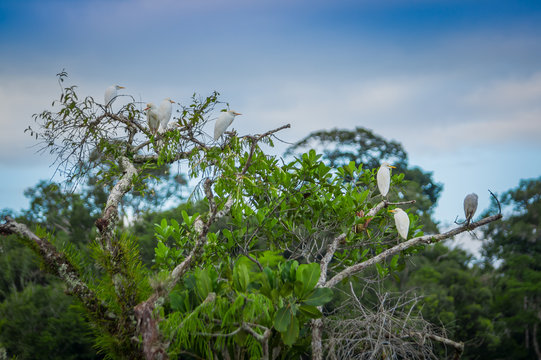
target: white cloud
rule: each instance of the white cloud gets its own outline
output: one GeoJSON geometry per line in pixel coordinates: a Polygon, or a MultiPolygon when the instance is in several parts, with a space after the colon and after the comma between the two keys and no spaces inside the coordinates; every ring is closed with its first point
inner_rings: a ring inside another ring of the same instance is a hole
{"type": "Polygon", "coordinates": [[[497,146],[503,144],[507,145],[512,144],[541,144],[541,110],[529,112],[518,112],[509,116],[480,119],[465,122],[460,120],[455,124],[448,124],[444,126],[435,126],[425,130],[422,136],[422,143],[411,144],[416,147],[424,147],[428,150],[433,150],[439,152],[443,152],[452,151],[457,148],[474,146],[497,146]]]}
{"type": "Polygon", "coordinates": [[[537,72],[524,79],[497,80],[486,85],[482,85],[464,98],[464,103],[475,108],[501,110],[505,111],[535,107],[541,107],[541,72],[537,72]]]}

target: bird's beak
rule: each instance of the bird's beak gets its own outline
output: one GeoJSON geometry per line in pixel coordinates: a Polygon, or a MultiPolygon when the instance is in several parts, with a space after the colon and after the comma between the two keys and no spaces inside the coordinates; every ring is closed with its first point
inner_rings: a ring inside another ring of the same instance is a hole
{"type": "Polygon", "coordinates": [[[117,87],[120,89],[124,89],[126,87],[120,86],[117,87]]]}
{"type": "Polygon", "coordinates": [[[389,210],[389,212],[393,213],[397,211],[396,209],[391,209],[393,210],[389,210]]]}
{"type": "Polygon", "coordinates": [[[175,103],[175,101],[171,100],[168,101],[173,104],[175,103]]]}
{"type": "Polygon", "coordinates": [[[234,112],[232,113],[238,116],[239,115],[243,115],[241,113],[234,112]]]}
{"type": "Polygon", "coordinates": [[[395,166],[389,165],[390,168],[397,168],[395,166]]]}
{"type": "Polygon", "coordinates": [[[151,107],[146,107],[143,111],[149,110],[150,108],[151,107]]]}

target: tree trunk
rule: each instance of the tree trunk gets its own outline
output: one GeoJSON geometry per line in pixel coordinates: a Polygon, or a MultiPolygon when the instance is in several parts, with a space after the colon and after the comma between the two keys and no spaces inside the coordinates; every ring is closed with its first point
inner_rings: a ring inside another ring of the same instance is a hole
{"type": "MultiPolygon", "coordinates": [[[[524,338],[525,344],[525,348],[529,349],[530,345],[529,327],[528,324],[525,328],[524,332],[525,340],[524,338]]],[[[527,305],[527,296],[524,296],[523,301],[523,310],[526,312],[528,308],[527,305]]]]}
{"type": "Polygon", "coordinates": [[[541,353],[539,345],[537,338],[537,335],[538,323],[535,323],[533,326],[532,341],[535,352],[538,360],[541,360],[541,353]]]}
{"type": "Polygon", "coordinates": [[[312,347],[312,360],[323,360],[322,336],[322,331],[323,323],[322,319],[313,319],[312,322],[312,339],[311,343],[312,347]]]}

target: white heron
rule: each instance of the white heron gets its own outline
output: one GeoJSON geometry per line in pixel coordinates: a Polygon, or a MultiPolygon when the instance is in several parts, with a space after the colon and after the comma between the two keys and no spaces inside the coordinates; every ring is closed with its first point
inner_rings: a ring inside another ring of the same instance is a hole
{"type": "Polygon", "coordinates": [[[390,186],[391,175],[390,172],[390,168],[395,168],[395,167],[386,162],[383,162],[380,167],[377,173],[377,182],[378,188],[382,196],[385,197],[387,196],[390,186]]]}
{"type": "Polygon", "coordinates": [[[232,110],[228,110],[230,111],[222,112],[216,121],[214,131],[214,140],[218,140],[223,134],[228,127],[230,126],[233,121],[235,117],[236,116],[241,115],[243,115],[232,110]]]}
{"type": "Polygon", "coordinates": [[[172,104],[174,104],[174,100],[173,102],[170,98],[165,98],[161,103],[158,109],[158,111],[160,119],[160,130],[164,132],[167,130],[167,125],[171,117],[172,113],[172,104]]]}
{"type": "Polygon", "coordinates": [[[409,229],[410,221],[408,216],[407,213],[400,208],[397,208],[390,211],[394,213],[394,215],[395,225],[400,236],[405,239],[407,240],[408,233],[409,229]]]}
{"type": "Polygon", "coordinates": [[[474,193],[471,193],[466,196],[464,200],[464,211],[466,219],[466,225],[469,225],[476,211],[478,204],[478,195],[474,193]]]}
{"type": "Polygon", "coordinates": [[[115,85],[110,85],[105,91],[104,98],[106,107],[107,106],[109,106],[112,101],[117,97],[118,91],[120,89],[124,89],[124,87],[123,86],[115,85]]]}
{"type": "Polygon", "coordinates": [[[155,104],[153,103],[148,103],[146,108],[143,110],[147,111],[147,119],[149,128],[151,132],[155,135],[159,127],[160,123],[160,116],[159,111],[155,104]]]}

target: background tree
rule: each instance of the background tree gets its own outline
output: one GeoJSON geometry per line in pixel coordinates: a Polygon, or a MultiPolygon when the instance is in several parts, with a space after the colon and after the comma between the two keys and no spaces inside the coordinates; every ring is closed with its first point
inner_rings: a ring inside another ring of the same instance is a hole
{"type": "MultiPolygon", "coordinates": [[[[74,248],[55,241],[51,233],[40,227],[32,229],[8,216],[0,227],[1,235],[16,234],[39,255],[44,268],[64,282],[66,291],[76,297],[93,325],[97,345],[109,358],[162,359],[178,355],[211,358],[288,358],[302,356],[323,359],[324,353],[334,357],[332,333],[325,332],[325,323],[332,319],[336,325],[346,321],[351,314],[330,301],[345,283],[371,269],[383,276],[401,269],[406,256],[424,246],[500,219],[500,214],[489,216],[467,226],[460,226],[442,234],[424,236],[416,214],[410,214],[411,225],[408,240],[400,241],[387,207],[406,206],[413,201],[387,202],[377,193],[373,170],[364,169],[353,162],[337,168],[327,166],[313,150],[287,162],[265,155],[259,146],[260,141],[272,144],[272,136],[289,125],[260,134],[239,136],[233,132],[221,143],[212,142],[203,130],[214,107],[219,105],[217,94],[202,98],[194,97],[175,120],[177,126],[155,136],[146,126],[144,117],[135,103],[128,103],[115,114],[89,97],[79,101],[74,86],[64,87],[53,111],[45,111],[35,117],[39,127],[28,130],[41,141],[45,149],[57,155],[57,162],[71,181],[79,181],[95,170],[107,192],[107,200],[95,223],[96,232],[90,243],[92,266],[74,248]],[[190,214],[181,210],[182,222],[164,217],[155,228],[154,266],[150,269],[142,263],[138,243],[133,234],[119,226],[119,207],[126,194],[133,192],[143,194],[151,192],[155,176],[151,171],[180,161],[189,167],[189,176],[200,181],[202,212],[190,214]],[[91,157],[97,150],[101,156],[91,157]],[[225,220],[223,228],[216,224],[225,220]]],[[[394,356],[400,344],[415,342],[416,356],[426,356],[429,338],[453,346],[461,353],[463,345],[428,332],[424,325],[405,315],[397,326],[386,330],[391,333],[402,328],[404,336],[395,337],[393,347],[385,346],[381,337],[369,351],[372,356],[394,356]]],[[[354,356],[363,357],[368,351],[361,346],[353,348],[354,356]]],[[[392,184],[401,185],[402,176],[395,173],[392,184]]],[[[62,84],[67,74],[61,73],[59,77],[62,84]]]]}
{"type": "MultiPolygon", "coordinates": [[[[494,305],[494,311],[496,315],[495,329],[501,340],[494,352],[496,357],[531,358],[541,359],[541,351],[540,347],[541,337],[539,330],[541,319],[541,184],[541,178],[522,180],[517,188],[509,190],[502,195],[502,206],[510,212],[504,221],[487,227],[483,232],[484,236],[487,240],[483,247],[484,254],[487,262],[491,263],[495,262],[500,264],[495,270],[494,287],[497,293],[494,305]]],[[[492,207],[496,208],[498,204],[493,203],[492,207]]]]}
{"type": "MultiPolygon", "coordinates": [[[[410,291],[420,296],[419,306],[422,310],[423,318],[430,323],[438,325],[445,330],[446,337],[454,339],[464,339],[465,347],[463,355],[463,359],[477,359],[487,357],[501,340],[495,332],[495,316],[493,309],[497,296],[493,286],[494,279],[492,266],[480,265],[472,255],[459,248],[450,249],[443,244],[437,244],[432,247],[428,247],[421,253],[414,255],[407,264],[404,271],[398,274],[398,280],[393,285],[387,284],[386,289],[397,290],[401,293],[410,291]]],[[[446,349],[436,349],[439,358],[446,358],[446,349]]],[[[491,358],[498,358],[495,353],[491,358]]]]}

